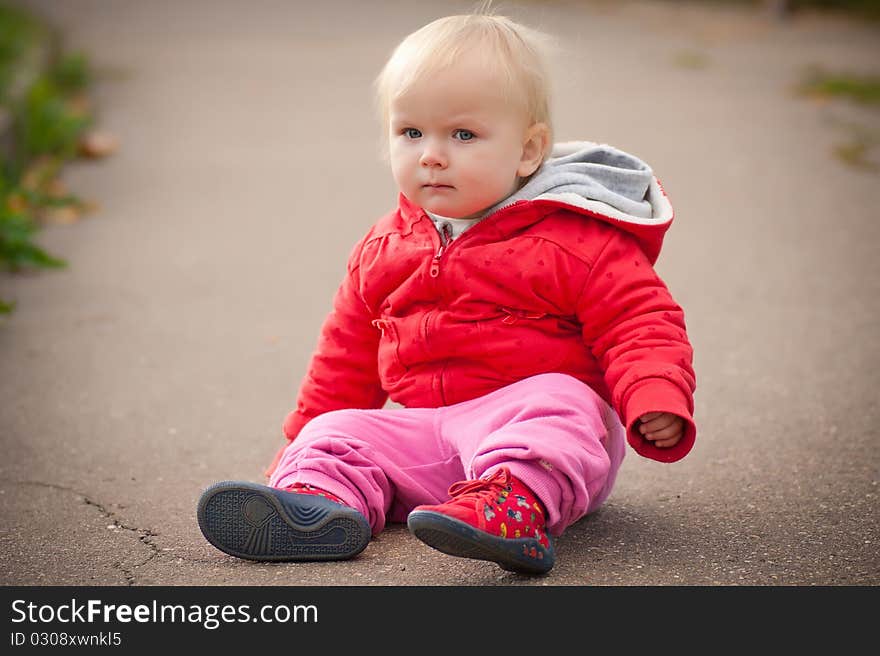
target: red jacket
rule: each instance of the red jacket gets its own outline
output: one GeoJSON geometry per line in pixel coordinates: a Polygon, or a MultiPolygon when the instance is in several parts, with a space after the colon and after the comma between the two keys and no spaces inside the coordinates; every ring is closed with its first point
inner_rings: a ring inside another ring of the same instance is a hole
{"type": "Polygon", "coordinates": [[[632,221],[556,199],[521,200],[485,218],[445,247],[431,218],[401,195],[398,209],[379,220],[355,246],[300,389],[296,409],[287,416],[282,430],[291,441],[311,418],[331,410],[347,408],[381,408],[389,398],[406,407],[438,407],[473,399],[528,376],[549,372],[565,373],[582,380],[613,406],[627,428],[629,444],[641,455],[664,462],[678,461],[692,449],[696,432],[692,416],[695,379],[683,312],[653,269],[665,231],[671,222],[671,207],[655,180],[654,192],[670,211],[661,222],[632,221]],[[637,433],[637,418],[649,411],[667,411],[687,418],[685,436],[673,448],[658,448],[637,433]]]}

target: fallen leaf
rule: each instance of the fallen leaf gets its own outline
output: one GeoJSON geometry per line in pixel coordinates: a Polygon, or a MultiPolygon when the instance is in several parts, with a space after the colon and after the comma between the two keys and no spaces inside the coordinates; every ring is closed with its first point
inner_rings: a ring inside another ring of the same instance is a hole
{"type": "Polygon", "coordinates": [[[7,197],[7,208],[14,213],[23,213],[28,209],[28,204],[25,198],[21,194],[13,193],[7,197]]]}
{"type": "Polygon", "coordinates": [[[67,206],[49,207],[40,208],[38,215],[39,220],[44,223],[58,225],[69,225],[78,222],[82,217],[82,212],[80,208],[72,205],[65,205],[67,206]]]}
{"type": "Polygon", "coordinates": [[[73,115],[77,117],[84,118],[90,115],[93,110],[93,104],[90,98],[84,94],[80,94],[75,96],[67,98],[65,102],[65,105],[68,111],[73,115]]]}
{"type": "Polygon", "coordinates": [[[69,195],[69,190],[67,184],[59,178],[54,178],[45,184],[45,194],[54,198],[62,198],[69,195]]]}
{"type": "Polygon", "coordinates": [[[46,185],[56,178],[60,167],[60,162],[55,158],[47,156],[43,156],[30,163],[21,178],[21,187],[28,191],[38,191],[45,190],[46,185]]]}
{"type": "Polygon", "coordinates": [[[110,133],[105,131],[93,131],[85,134],[81,137],[79,144],[79,151],[82,156],[93,158],[101,158],[106,157],[115,153],[119,146],[119,139],[110,133]]]}

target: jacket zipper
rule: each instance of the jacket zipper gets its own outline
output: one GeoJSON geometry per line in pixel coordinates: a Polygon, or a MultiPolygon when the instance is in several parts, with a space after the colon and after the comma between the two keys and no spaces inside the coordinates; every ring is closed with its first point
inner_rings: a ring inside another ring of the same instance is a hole
{"type": "MultiPolygon", "coordinates": [[[[430,271],[430,276],[435,279],[439,277],[441,265],[441,259],[450,246],[451,237],[448,225],[444,224],[442,230],[438,231],[440,238],[440,245],[432,260],[430,271]]],[[[471,235],[480,225],[484,225],[488,219],[494,216],[503,210],[517,203],[514,203],[500,208],[491,214],[485,217],[476,225],[469,229],[455,241],[457,243],[471,235]]],[[[446,405],[445,391],[443,383],[447,366],[445,362],[441,367],[438,379],[438,391],[442,404],[446,405]]],[[[430,221],[431,219],[425,214],[424,216],[430,221]]],[[[427,332],[427,320],[425,326],[427,332]]]]}
{"type": "Polygon", "coordinates": [[[439,231],[440,239],[440,246],[433,259],[430,271],[431,278],[438,278],[440,271],[440,263],[442,256],[450,242],[451,238],[448,225],[444,223],[441,230],[439,231]]]}
{"type": "MultiPolygon", "coordinates": [[[[451,235],[447,224],[444,224],[442,230],[438,231],[440,235],[440,246],[433,258],[430,270],[430,277],[437,278],[440,273],[441,258],[447,251],[450,246],[451,239],[451,235]]],[[[462,239],[472,234],[475,229],[484,224],[491,218],[502,211],[518,203],[513,203],[497,209],[496,211],[480,220],[477,225],[470,228],[456,240],[456,244],[462,239]]],[[[430,221],[431,219],[425,215],[430,221]]]]}

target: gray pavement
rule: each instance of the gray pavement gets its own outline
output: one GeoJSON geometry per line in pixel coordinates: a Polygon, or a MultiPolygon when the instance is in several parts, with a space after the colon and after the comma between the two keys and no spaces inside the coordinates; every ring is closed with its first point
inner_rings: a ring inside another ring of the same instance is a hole
{"type": "Polygon", "coordinates": [[[669,466],[628,455],[606,508],[579,523],[558,541],[558,564],[546,578],[520,577],[483,562],[449,558],[424,546],[399,525],[387,529],[354,561],[328,564],[253,564],[224,556],[202,539],[193,514],[202,488],[219,479],[257,479],[281,442],[281,429],[351,245],[396,198],[390,175],[379,156],[378,126],[371,111],[371,80],[398,39],[430,19],[470,7],[459,2],[133,2],[28,2],[43,11],[107,74],[97,89],[101,125],[121,138],[119,154],[100,162],[76,163],[64,175],[73,190],[99,204],[99,210],[76,225],[46,227],[39,242],[69,262],[68,270],[0,278],[0,297],[17,299],[17,311],[0,326],[0,585],[598,585],[877,585],[880,581],[878,518],[880,223],[877,207],[878,171],[850,167],[832,154],[857,126],[878,139],[880,112],[838,102],[816,103],[791,93],[807,66],[878,74],[880,28],[805,15],[782,25],[755,11],[658,2],[510,2],[508,12],[559,36],[560,49],[555,65],[557,136],[611,143],[651,161],[678,212],[658,268],[685,309],[696,353],[698,444],[685,460],[669,466]]]}

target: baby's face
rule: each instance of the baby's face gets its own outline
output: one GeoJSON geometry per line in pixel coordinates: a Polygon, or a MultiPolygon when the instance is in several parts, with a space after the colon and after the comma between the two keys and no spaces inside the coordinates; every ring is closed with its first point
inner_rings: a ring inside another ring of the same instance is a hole
{"type": "Polygon", "coordinates": [[[469,218],[477,216],[515,191],[518,177],[530,175],[537,166],[523,165],[524,147],[528,127],[526,113],[505,98],[500,77],[473,56],[466,55],[459,63],[428,79],[420,80],[390,104],[389,142],[392,173],[402,193],[413,202],[428,211],[451,218],[469,218]]]}

